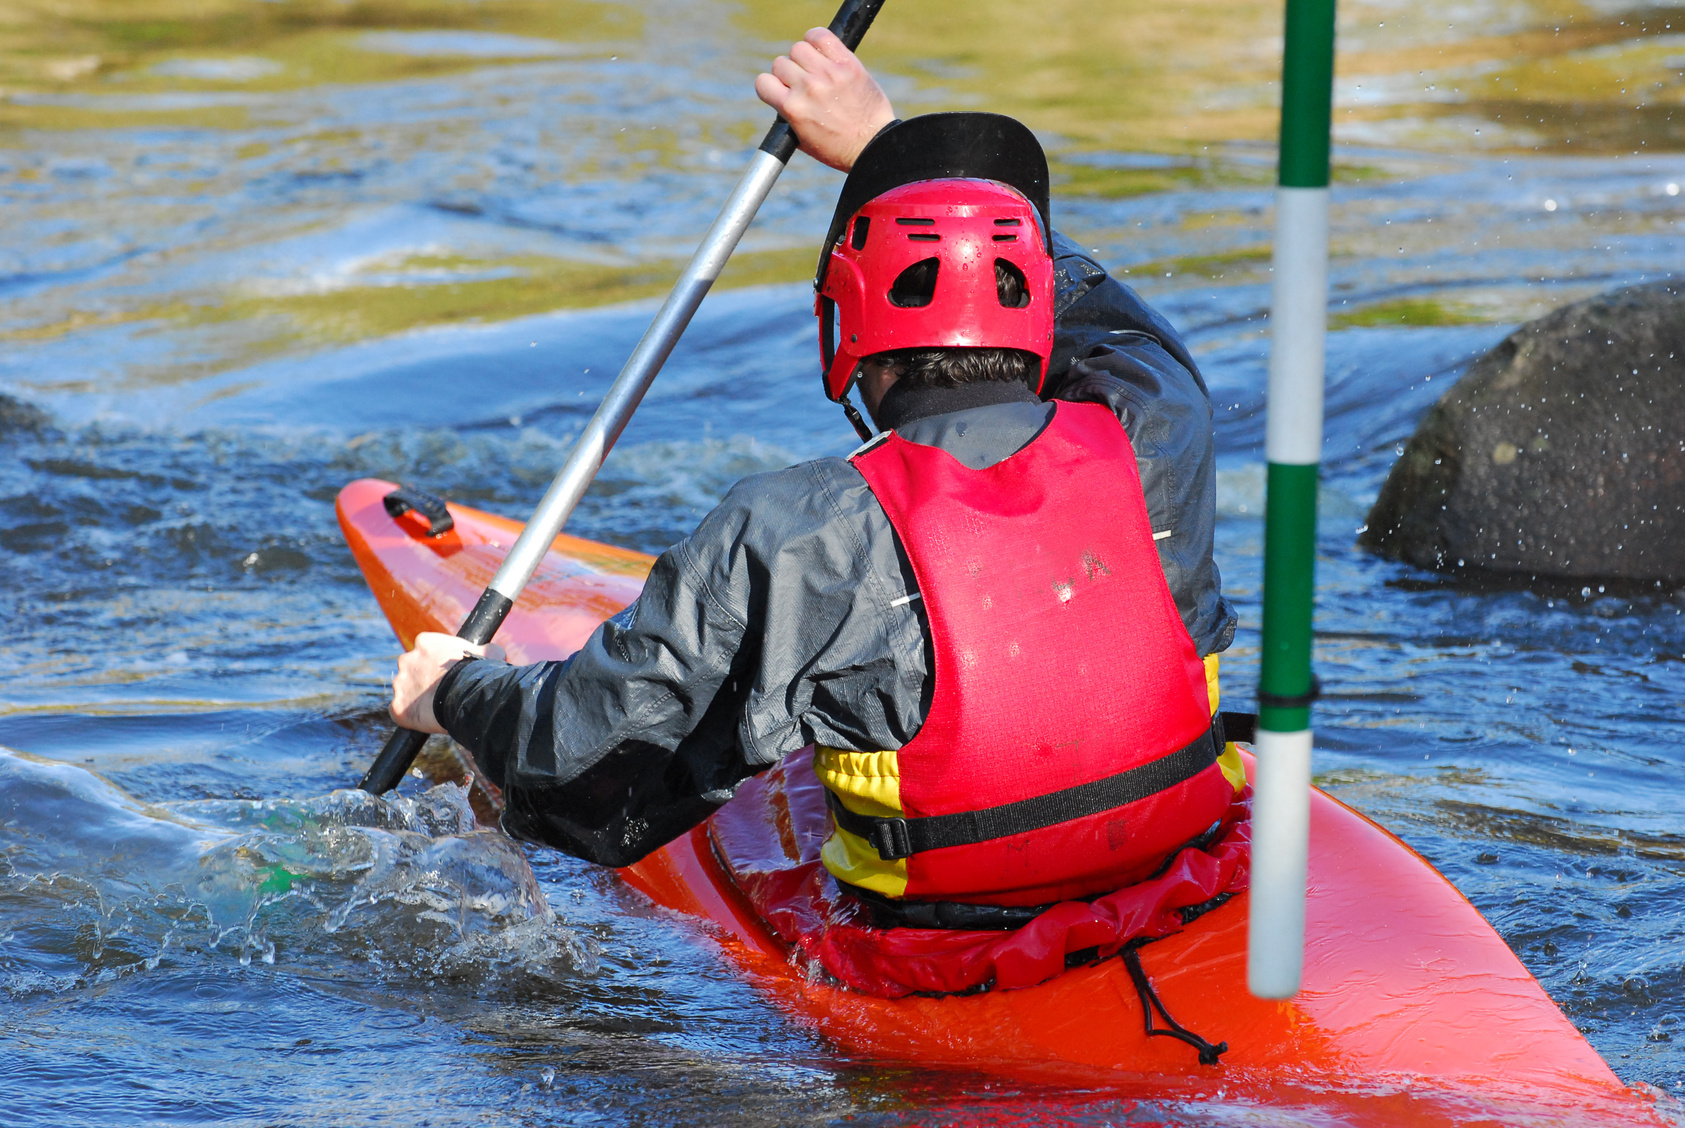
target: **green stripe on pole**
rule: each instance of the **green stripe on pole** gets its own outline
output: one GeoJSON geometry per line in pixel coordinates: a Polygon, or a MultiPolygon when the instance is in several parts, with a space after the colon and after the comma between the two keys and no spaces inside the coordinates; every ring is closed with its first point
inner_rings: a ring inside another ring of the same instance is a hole
{"type": "Polygon", "coordinates": [[[1271,347],[1265,442],[1267,461],[1260,706],[1254,781],[1253,850],[1248,913],[1248,987],[1259,998],[1288,999],[1301,988],[1305,948],[1312,753],[1310,702],[1317,493],[1322,443],[1327,289],[1329,130],[1331,119],[1335,0],[1287,0],[1281,137],[1271,315],[1271,347]]]}
{"type": "MultiPolygon", "coordinates": [[[[1308,695],[1311,689],[1312,616],[1319,465],[1269,463],[1267,474],[1266,517],[1260,689],[1263,694],[1290,697],[1308,695]]],[[[1309,706],[1284,708],[1260,703],[1259,727],[1278,732],[1296,732],[1309,728],[1309,706]]]]}
{"type": "Polygon", "coordinates": [[[1287,187],[1325,187],[1329,180],[1329,140],[1331,121],[1331,97],[1334,63],[1335,0],[1287,0],[1286,15],[1282,113],[1278,184],[1287,187]]]}

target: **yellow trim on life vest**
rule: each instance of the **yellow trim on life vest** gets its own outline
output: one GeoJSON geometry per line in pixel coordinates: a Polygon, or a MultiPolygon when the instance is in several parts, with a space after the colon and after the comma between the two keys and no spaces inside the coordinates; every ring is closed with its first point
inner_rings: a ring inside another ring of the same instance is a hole
{"type": "MultiPolygon", "coordinates": [[[[1243,791],[1246,785],[1245,770],[1237,747],[1232,741],[1227,743],[1218,759],[1218,764],[1225,777],[1237,793],[1243,791]]],[[[1219,654],[1210,654],[1204,660],[1208,697],[1213,717],[1219,711],[1220,699],[1219,668],[1219,654]]]]}
{"type": "MultiPolygon", "coordinates": [[[[898,751],[859,752],[816,746],[813,767],[820,783],[832,791],[847,809],[866,816],[893,817],[901,814],[898,751]]],[[[852,833],[834,826],[822,848],[821,859],[827,870],[840,881],[894,898],[904,896],[908,880],[906,859],[884,861],[872,845],[852,833]]],[[[1246,785],[1244,768],[1235,743],[1228,742],[1218,760],[1219,768],[1238,794],[1246,785]]],[[[1219,657],[1214,654],[1204,659],[1208,696],[1214,717],[1220,704],[1219,657]]]]}
{"type": "Polygon", "coordinates": [[[898,751],[859,752],[836,749],[820,745],[815,748],[814,770],[821,782],[839,796],[849,810],[871,817],[893,817],[902,814],[899,786],[898,751]]]}
{"type": "MultiPolygon", "coordinates": [[[[897,751],[856,752],[817,745],[813,762],[816,777],[852,812],[871,817],[893,817],[901,814],[897,751]]],[[[903,897],[908,880],[906,859],[885,861],[870,843],[833,825],[832,832],[822,847],[821,859],[828,871],[840,881],[891,897],[903,897]]]]}

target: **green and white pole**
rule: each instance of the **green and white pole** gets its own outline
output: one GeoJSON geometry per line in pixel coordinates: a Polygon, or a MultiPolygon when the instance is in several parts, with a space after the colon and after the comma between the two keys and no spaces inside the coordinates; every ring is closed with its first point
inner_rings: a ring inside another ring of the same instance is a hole
{"type": "Polygon", "coordinates": [[[1253,823],[1248,961],[1248,988],[1260,998],[1286,999],[1299,991],[1303,964],[1311,768],[1310,705],[1315,692],[1311,664],[1317,498],[1322,439],[1327,287],[1329,147],[1334,56],[1335,0],[1287,0],[1266,428],[1267,467],[1262,638],[1253,823]]]}

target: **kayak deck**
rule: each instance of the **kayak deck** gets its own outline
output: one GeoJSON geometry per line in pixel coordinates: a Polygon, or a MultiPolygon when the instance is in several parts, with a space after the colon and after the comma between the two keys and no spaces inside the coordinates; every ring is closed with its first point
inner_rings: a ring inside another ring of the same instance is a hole
{"type": "MultiPolygon", "coordinates": [[[[704,922],[725,955],[784,1012],[860,1057],[993,1072],[1027,1080],[1121,1088],[1161,1099],[1210,1097],[1312,1107],[1366,1123],[1664,1123],[1650,1101],[1620,1082],[1472,905],[1426,861],[1391,834],[1319,790],[1313,793],[1304,987],[1290,1002],[1258,1000],[1245,989],[1246,893],[1141,950],[1142,962],[1167,1010],[1187,1028],[1230,1047],[1219,1067],[1200,1066],[1190,1048],[1170,1038],[1148,1038],[1134,985],[1119,959],[1078,968],[1035,987],[962,996],[880,999],[809,980],[751,908],[715,855],[705,823],[621,873],[627,882],[664,907],[704,922]]],[[[465,617],[521,527],[517,523],[452,504],[456,529],[433,539],[414,516],[390,518],[381,502],[392,483],[366,479],[347,485],[338,498],[339,519],[354,556],[400,639],[407,647],[420,630],[451,631],[465,617]]],[[[561,535],[497,637],[516,663],[563,657],[580,647],[600,622],[638,597],[651,557],[561,535]]],[[[769,843],[788,836],[788,810],[780,823],[777,788],[767,786],[732,802],[738,821],[764,820],[769,843]]]]}

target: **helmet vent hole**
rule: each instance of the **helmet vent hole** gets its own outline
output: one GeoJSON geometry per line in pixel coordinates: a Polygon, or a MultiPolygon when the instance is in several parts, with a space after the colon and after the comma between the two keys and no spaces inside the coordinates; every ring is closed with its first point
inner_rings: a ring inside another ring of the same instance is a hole
{"type": "Polygon", "coordinates": [[[936,219],[929,217],[897,217],[896,221],[899,226],[934,226],[936,219]]]}
{"type": "Polygon", "coordinates": [[[1004,259],[996,258],[995,263],[995,271],[998,301],[1002,307],[1015,309],[1027,307],[1030,303],[1030,296],[1026,276],[1016,265],[1004,259]]]}
{"type": "Polygon", "coordinates": [[[1022,220],[1017,218],[998,218],[993,221],[996,226],[1021,226],[1022,220]]]}
{"type": "Polygon", "coordinates": [[[933,242],[940,241],[941,235],[934,233],[909,233],[908,239],[912,241],[933,242]]]}
{"type": "Polygon", "coordinates": [[[863,249],[866,242],[870,224],[870,217],[860,216],[855,221],[852,232],[851,243],[852,248],[857,251],[863,249]]]}
{"type": "Polygon", "coordinates": [[[933,257],[916,262],[902,271],[895,280],[888,294],[890,303],[901,308],[921,308],[929,305],[933,298],[940,261],[933,257]]]}
{"type": "Polygon", "coordinates": [[[1013,242],[1017,241],[1017,234],[995,234],[992,241],[999,242],[1013,242]]]}

